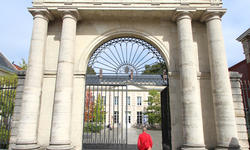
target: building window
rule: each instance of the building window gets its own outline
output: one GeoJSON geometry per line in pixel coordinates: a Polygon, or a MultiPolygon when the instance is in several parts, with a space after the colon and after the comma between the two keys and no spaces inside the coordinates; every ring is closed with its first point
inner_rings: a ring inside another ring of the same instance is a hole
{"type": "Polygon", "coordinates": [[[118,111],[114,111],[114,123],[119,123],[119,112],[118,111]]]}
{"type": "Polygon", "coordinates": [[[102,102],[105,106],[106,104],[106,96],[102,96],[102,102]]]}
{"type": "Polygon", "coordinates": [[[137,105],[140,106],[141,106],[142,103],[141,100],[142,99],[141,96],[138,96],[137,99],[137,105]]]}
{"type": "Polygon", "coordinates": [[[142,124],[142,112],[140,111],[141,112],[137,112],[137,124],[142,124]]]}
{"type": "Polygon", "coordinates": [[[148,97],[148,106],[152,105],[151,104],[151,102],[149,100],[150,97],[148,97]]]}
{"type": "Polygon", "coordinates": [[[116,96],[114,98],[114,105],[118,105],[119,103],[119,98],[120,97],[116,96]]]}
{"type": "Polygon", "coordinates": [[[128,96],[127,99],[127,105],[130,105],[130,96],[128,96]]]}
{"type": "Polygon", "coordinates": [[[127,120],[130,125],[131,121],[131,111],[127,111],[127,116],[128,120],[127,120]]]}

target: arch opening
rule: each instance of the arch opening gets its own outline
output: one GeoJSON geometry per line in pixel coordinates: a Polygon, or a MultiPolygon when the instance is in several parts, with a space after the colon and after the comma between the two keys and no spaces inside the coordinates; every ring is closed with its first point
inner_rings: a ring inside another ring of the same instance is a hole
{"type": "Polygon", "coordinates": [[[166,120],[168,121],[168,125],[170,125],[170,110],[162,110],[163,106],[169,105],[168,86],[168,70],[165,61],[157,48],[156,48],[147,42],[139,38],[125,36],[112,39],[100,45],[93,53],[89,60],[87,70],[85,89],[84,116],[83,131],[83,148],[88,149],[92,149],[97,147],[100,149],[137,149],[137,138],[141,131],[140,129],[144,126],[148,126],[153,137],[158,139],[154,141],[163,141],[157,144],[159,148],[163,145],[164,137],[168,139],[166,144],[171,148],[171,131],[168,129],[163,130],[162,126],[166,124],[166,120]],[[165,134],[159,130],[153,130],[155,129],[161,129],[165,132],[165,134]]]}
{"type": "Polygon", "coordinates": [[[138,74],[142,74],[145,73],[145,67],[148,67],[157,64],[162,64],[161,67],[164,67],[165,70],[167,68],[162,65],[165,65],[165,62],[163,58],[157,49],[153,46],[147,42],[141,39],[132,37],[119,37],[121,38],[116,38],[108,41],[103,44],[96,49],[90,58],[89,62],[88,63],[88,67],[98,71],[97,69],[102,69],[104,74],[105,73],[112,73],[119,74],[124,73],[129,74],[127,73],[131,72],[138,74]]]}

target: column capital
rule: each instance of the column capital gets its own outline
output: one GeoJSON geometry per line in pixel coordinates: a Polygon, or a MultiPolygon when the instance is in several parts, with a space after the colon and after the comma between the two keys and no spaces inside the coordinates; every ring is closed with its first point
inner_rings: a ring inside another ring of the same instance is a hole
{"type": "Polygon", "coordinates": [[[178,21],[182,19],[188,19],[192,20],[192,16],[194,15],[191,13],[197,10],[193,9],[176,9],[176,11],[173,16],[172,19],[174,21],[178,21]]]}
{"type": "Polygon", "coordinates": [[[45,19],[49,21],[50,20],[54,20],[54,16],[47,10],[49,9],[43,8],[28,8],[28,11],[31,13],[34,18],[41,18],[45,19]]]}
{"type": "Polygon", "coordinates": [[[63,19],[66,18],[71,18],[77,21],[82,19],[81,18],[79,11],[76,9],[67,9],[61,8],[63,9],[58,9],[59,13],[60,12],[63,19]]]}
{"type": "Polygon", "coordinates": [[[207,22],[211,20],[217,19],[221,20],[221,17],[225,14],[226,10],[227,9],[207,9],[203,14],[200,20],[202,21],[200,22],[207,22]]]}

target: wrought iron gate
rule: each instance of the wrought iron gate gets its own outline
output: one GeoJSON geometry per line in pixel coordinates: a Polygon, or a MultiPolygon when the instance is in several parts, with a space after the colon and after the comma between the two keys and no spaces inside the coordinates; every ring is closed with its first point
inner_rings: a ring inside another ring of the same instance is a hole
{"type": "Polygon", "coordinates": [[[0,149],[8,149],[10,134],[11,120],[14,108],[14,103],[16,92],[17,80],[16,78],[11,76],[12,77],[0,77],[0,149]]]}
{"type": "Polygon", "coordinates": [[[127,99],[128,95],[128,85],[134,85],[138,86],[142,85],[153,86],[162,86],[168,85],[164,77],[160,75],[140,75],[136,76],[130,75],[124,74],[126,75],[110,75],[87,75],[86,79],[85,96],[84,116],[83,133],[83,149],[122,149],[135,150],[137,149],[136,145],[128,145],[128,103],[127,99]]]}
{"type": "Polygon", "coordinates": [[[100,80],[98,76],[91,76],[91,75],[87,77],[87,82],[85,92],[85,102],[84,119],[83,148],[91,148],[102,149],[115,148],[122,147],[127,144],[127,121],[123,118],[127,118],[127,105],[126,101],[127,93],[127,87],[126,83],[118,81],[114,82],[115,81],[115,76],[110,76],[100,80]],[[108,78],[112,80],[113,82],[107,81],[108,78]]]}

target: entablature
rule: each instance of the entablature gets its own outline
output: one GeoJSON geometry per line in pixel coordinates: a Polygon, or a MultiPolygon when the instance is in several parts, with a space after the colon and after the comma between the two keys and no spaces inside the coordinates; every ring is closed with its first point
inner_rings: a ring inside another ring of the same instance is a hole
{"type": "Polygon", "coordinates": [[[33,6],[56,7],[63,7],[72,6],[85,9],[157,9],[168,9],[180,7],[190,7],[199,8],[218,7],[222,7],[222,0],[33,0],[33,6]]]}

